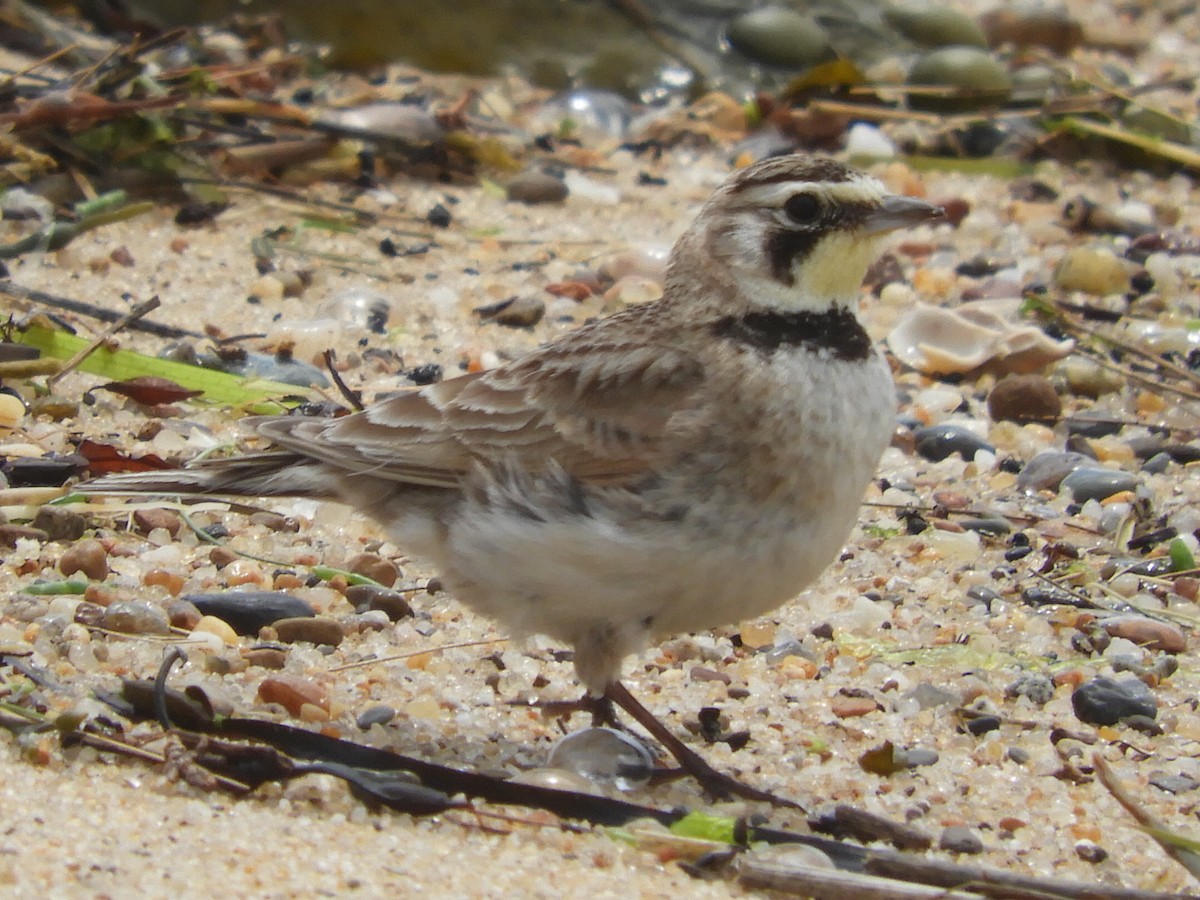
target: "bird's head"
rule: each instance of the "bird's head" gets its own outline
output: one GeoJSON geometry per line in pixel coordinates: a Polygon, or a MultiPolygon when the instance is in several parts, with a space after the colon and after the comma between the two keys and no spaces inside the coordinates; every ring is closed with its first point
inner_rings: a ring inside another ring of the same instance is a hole
{"type": "Polygon", "coordinates": [[[673,275],[695,279],[695,267],[718,266],[747,302],[759,308],[782,312],[819,311],[833,307],[854,309],[867,268],[879,255],[885,236],[892,231],[940,217],[942,210],[922,200],[890,193],[877,179],[828,158],[792,155],[767,159],[734,173],[714,194],[676,248],[673,275]]]}

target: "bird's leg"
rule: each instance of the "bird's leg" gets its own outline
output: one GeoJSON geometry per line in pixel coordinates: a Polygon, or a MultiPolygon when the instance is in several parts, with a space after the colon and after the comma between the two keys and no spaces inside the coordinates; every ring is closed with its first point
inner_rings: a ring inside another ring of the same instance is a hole
{"type": "Polygon", "coordinates": [[[803,811],[803,807],[793,801],[753,787],[715,769],[698,754],[683,743],[618,681],[612,681],[607,685],[604,699],[624,710],[652,736],[661,743],[678,762],[683,770],[698,781],[704,789],[716,798],[725,798],[734,795],[749,799],[768,802],[773,805],[794,808],[803,811]]]}

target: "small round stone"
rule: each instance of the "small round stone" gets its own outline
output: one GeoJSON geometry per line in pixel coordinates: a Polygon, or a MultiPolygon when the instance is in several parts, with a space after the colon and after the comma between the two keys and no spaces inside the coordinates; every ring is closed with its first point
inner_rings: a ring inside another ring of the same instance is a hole
{"type": "Polygon", "coordinates": [[[321,645],[338,646],[344,638],[344,631],[340,623],[333,619],[322,617],[297,617],[277,620],[273,626],[280,640],[287,643],[305,642],[321,645]]]}
{"type": "Polygon", "coordinates": [[[345,568],[356,574],[362,575],[373,580],[386,587],[391,587],[400,576],[400,569],[395,563],[376,554],[368,553],[362,553],[353,557],[346,562],[345,568]]]}
{"type": "Polygon", "coordinates": [[[134,525],[138,533],[145,535],[158,528],[162,528],[172,536],[176,535],[182,526],[182,520],[174,511],[158,508],[142,508],[134,511],[133,516],[134,525]]]}
{"type": "Polygon", "coordinates": [[[1077,503],[1084,503],[1093,499],[1100,501],[1120,492],[1134,490],[1141,482],[1137,475],[1127,472],[1084,466],[1074,470],[1061,481],[1060,488],[1070,491],[1073,498],[1077,503]]]}
{"type": "Polygon", "coordinates": [[[386,725],[396,717],[396,709],[386,705],[376,705],[367,709],[356,718],[356,724],[360,729],[365,731],[376,725],[386,725]]]}
{"type": "Polygon", "coordinates": [[[346,589],[345,596],[358,612],[375,611],[383,611],[391,621],[398,621],[413,615],[412,607],[404,593],[375,585],[352,585],[346,589]]]}
{"type": "Polygon", "coordinates": [[[1105,247],[1076,247],[1067,252],[1057,266],[1054,277],[1057,286],[1064,291],[1078,291],[1101,296],[1124,292],[1129,289],[1130,271],[1128,264],[1105,247]]]}
{"type": "Polygon", "coordinates": [[[1053,490],[1057,489],[1065,477],[1075,470],[1092,462],[1091,458],[1081,453],[1070,451],[1044,451],[1038,454],[1023,467],[1017,479],[1017,486],[1025,491],[1053,490]]]}
{"type": "Polygon", "coordinates": [[[227,645],[237,645],[239,636],[229,624],[214,616],[203,616],[195,626],[192,632],[200,632],[214,635],[227,645]]]}
{"type": "Polygon", "coordinates": [[[1028,375],[1009,375],[1001,379],[993,388],[988,397],[988,411],[993,421],[1057,420],[1062,411],[1062,403],[1051,382],[1041,375],[1032,374],[1028,375]]]}
{"type": "Polygon", "coordinates": [[[59,562],[59,570],[65,576],[81,573],[94,580],[100,581],[107,577],[109,570],[107,561],[108,557],[107,551],[101,542],[95,539],[85,539],[74,542],[63,554],[59,562]]]}
{"type": "Polygon", "coordinates": [[[87,530],[89,523],[86,517],[70,509],[52,506],[41,506],[31,523],[32,527],[44,531],[50,540],[61,541],[79,541],[87,530]]]}
{"type": "Polygon", "coordinates": [[[530,170],[517,175],[506,186],[506,196],[508,200],[531,205],[545,203],[559,203],[565,200],[569,194],[569,188],[563,179],[547,172],[535,170],[530,170]]]}
{"type": "Polygon", "coordinates": [[[105,610],[101,620],[101,627],[113,631],[129,634],[165,634],[170,632],[169,620],[165,611],[161,607],[146,601],[134,600],[112,602],[105,610]]]}
{"type": "Polygon", "coordinates": [[[1006,696],[1010,698],[1025,697],[1038,706],[1043,706],[1052,699],[1055,689],[1053,682],[1049,677],[1038,673],[1023,673],[1005,689],[1006,696]]]}
{"type": "Polygon", "coordinates": [[[971,17],[955,9],[934,4],[915,6],[889,6],[883,12],[884,20],[899,32],[914,42],[926,47],[963,46],[987,47],[987,40],[981,27],[971,17]]]}
{"type": "Polygon", "coordinates": [[[1079,686],[1072,695],[1072,703],[1076,716],[1082,721],[1098,725],[1113,725],[1125,718],[1133,716],[1144,716],[1154,720],[1157,713],[1157,704],[1148,686],[1134,677],[1120,681],[1100,676],[1079,686]]]}
{"type": "Polygon", "coordinates": [[[313,707],[328,713],[329,707],[328,693],[325,687],[309,678],[284,674],[267,677],[258,687],[258,695],[261,700],[268,703],[277,703],[286,709],[293,715],[300,716],[305,707],[313,707]]]}
{"type": "Polygon", "coordinates": [[[909,103],[915,108],[949,112],[973,110],[1001,104],[1006,100],[1011,89],[1011,80],[1005,68],[987,50],[966,46],[951,46],[935,50],[922,57],[911,69],[907,80],[910,85],[960,88],[970,93],[959,96],[932,96],[912,95],[909,103]]]}
{"type": "Polygon", "coordinates": [[[965,826],[954,825],[945,828],[939,840],[939,848],[948,852],[963,854],[980,854],[984,848],[983,842],[973,830],[965,826]]]}
{"type": "Polygon", "coordinates": [[[767,6],[737,16],[728,25],[726,35],[731,46],[754,61],[783,68],[806,68],[828,60],[835,55],[824,29],[813,19],[790,9],[777,6],[767,6]]]}
{"type": "Polygon", "coordinates": [[[956,452],[965,460],[973,460],[976,454],[981,451],[995,453],[994,447],[969,429],[960,425],[943,423],[919,429],[914,432],[915,446],[916,452],[924,458],[934,462],[943,460],[956,452]]]}

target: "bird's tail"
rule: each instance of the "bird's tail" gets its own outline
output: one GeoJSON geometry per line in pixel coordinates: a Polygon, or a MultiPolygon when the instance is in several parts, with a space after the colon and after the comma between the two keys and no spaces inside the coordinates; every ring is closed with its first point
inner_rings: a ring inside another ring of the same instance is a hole
{"type": "Polygon", "coordinates": [[[296,453],[285,451],[268,451],[225,459],[208,460],[185,468],[123,473],[108,475],[80,484],[77,489],[86,494],[163,494],[245,496],[283,496],[325,498],[334,496],[334,476],[328,466],[296,453]]]}

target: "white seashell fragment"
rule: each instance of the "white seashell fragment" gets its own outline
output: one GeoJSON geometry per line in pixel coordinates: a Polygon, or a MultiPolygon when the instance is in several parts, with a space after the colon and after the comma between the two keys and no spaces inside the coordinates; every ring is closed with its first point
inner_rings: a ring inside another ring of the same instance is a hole
{"type": "Polygon", "coordinates": [[[1075,345],[1073,340],[1055,341],[1035,326],[1020,323],[1018,317],[1021,300],[1015,297],[974,301],[952,310],[921,303],[902,319],[888,335],[887,343],[893,354],[903,363],[926,374],[962,373],[985,369],[1000,374],[1037,372],[1048,364],[1069,354],[1075,345]]]}

